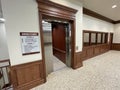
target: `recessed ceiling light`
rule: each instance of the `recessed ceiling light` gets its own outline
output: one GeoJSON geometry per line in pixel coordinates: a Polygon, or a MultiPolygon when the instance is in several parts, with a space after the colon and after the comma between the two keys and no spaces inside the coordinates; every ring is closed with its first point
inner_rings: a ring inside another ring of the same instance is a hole
{"type": "Polygon", "coordinates": [[[0,18],[1,23],[2,22],[5,22],[5,19],[4,18],[0,18]]]}
{"type": "Polygon", "coordinates": [[[117,6],[118,5],[113,5],[112,8],[116,8],[117,6]]]}

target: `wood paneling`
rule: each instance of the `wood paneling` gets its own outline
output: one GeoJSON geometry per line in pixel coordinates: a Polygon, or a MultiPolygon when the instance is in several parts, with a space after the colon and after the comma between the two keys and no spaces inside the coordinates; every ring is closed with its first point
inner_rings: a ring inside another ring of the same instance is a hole
{"type": "MultiPolygon", "coordinates": [[[[82,61],[84,61],[85,60],[93,57],[101,54],[106,52],[110,50],[110,46],[107,41],[108,41],[108,33],[102,32],[90,31],[86,30],[83,32],[90,33],[89,36],[89,40],[88,38],[89,41],[85,47],[84,46],[82,52],[79,52],[75,54],[75,58],[76,56],[75,61],[75,66],[74,64],[75,68],[78,68],[82,66],[82,61]],[[97,43],[97,36],[99,34],[101,34],[101,43],[98,43],[94,44],[94,46],[92,42],[91,44],[91,33],[96,33],[96,38],[95,36],[96,40],[97,43]],[[103,33],[105,37],[104,38],[103,40],[103,33]]],[[[84,34],[83,35],[84,37],[84,34]]]]}
{"type": "Polygon", "coordinates": [[[112,23],[116,24],[120,23],[120,20],[116,20],[118,21],[115,21],[112,23]]]}
{"type": "Polygon", "coordinates": [[[66,51],[66,39],[65,41],[66,34],[65,29],[65,25],[61,23],[53,23],[55,24],[55,28],[52,24],[53,28],[52,26],[53,30],[52,28],[52,35],[53,47],[61,50],[66,51]]]}
{"type": "Polygon", "coordinates": [[[0,80],[3,76],[1,72],[0,71],[0,80]]]}
{"type": "Polygon", "coordinates": [[[45,82],[45,78],[44,75],[45,77],[43,64],[42,60],[38,60],[40,61],[37,61],[29,63],[19,65],[13,66],[10,68],[11,74],[11,78],[14,89],[15,90],[29,90],[29,89],[34,87],[40,84],[45,82]]]}
{"type": "Polygon", "coordinates": [[[53,51],[53,55],[54,55],[60,60],[64,63],[66,63],[66,35],[65,28],[65,24],[61,23],[52,23],[52,41],[53,51]]]}
{"type": "Polygon", "coordinates": [[[74,69],[84,66],[82,64],[82,60],[81,56],[82,58],[82,53],[80,52],[76,52],[75,55],[75,60],[74,65],[74,69]]]}
{"type": "Polygon", "coordinates": [[[110,33],[109,39],[110,49],[112,48],[113,38],[113,33],[110,33]]]}
{"type": "Polygon", "coordinates": [[[0,60],[0,63],[9,62],[10,65],[10,59],[6,59],[4,60],[0,60]]]}
{"type": "Polygon", "coordinates": [[[74,67],[75,69],[81,67],[82,65],[82,61],[86,60],[93,57],[101,54],[106,52],[110,50],[110,45],[108,44],[98,44],[100,45],[95,45],[84,47],[82,52],[76,52],[75,56],[75,60],[74,67]]]}
{"type": "Polygon", "coordinates": [[[58,49],[57,49],[53,47],[53,55],[55,56],[64,63],[66,63],[66,52],[62,50],[58,49]]]}
{"type": "Polygon", "coordinates": [[[120,43],[113,43],[111,47],[111,50],[116,50],[120,51],[120,43]]]}
{"type": "Polygon", "coordinates": [[[89,31],[89,30],[83,30],[83,47],[86,47],[86,46],[91,46],[91,45],[99,45],[99,44],[105,44],[105,43],[108,43],[108,33],[105,33],[105,32],[89,31]],[[89,37],[86,38],[86,33],[89,37]],[[88,39],[89,41],[86,42],[86,39],[88,39]],[[99,41],[99,39],[101,40],[99,41]],[[99,36],[98,35],[99,35],[99,36]],[[100,37],[99,37],[100,36],[100,37]],[[94,41],[93,41],[94,40],[94,41]]]}
{"type": "Polygon", "coordinates": [[[83,48],[82,55],[82,60],[85,60],[95,56],[99,55],[108,51],[109,49],[110,51],[110,47],[109,44],[99,44],[101,45],[96,45],[85,47],[83,48]]]}

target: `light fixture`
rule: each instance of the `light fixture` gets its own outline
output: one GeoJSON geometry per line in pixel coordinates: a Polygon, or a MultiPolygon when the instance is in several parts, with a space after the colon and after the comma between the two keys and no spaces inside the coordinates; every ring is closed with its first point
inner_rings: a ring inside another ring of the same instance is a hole
{"type": "Polygon", "coordinates": [[[42,19],[42,23],[49,23],[47,21],[43,20],[42,19]]]}
{"type": "Polygon", "coordinates": [[[3,16],[2,7],[1,0],[0,1],[0,23],[4,23],[5,21],[4,17],[3,16]]]}
{"type": "Polygon", "coordinates": [[[1,23],[2,22],[5,22],[5,19],[4,18],[0,18],[1,23]]]}
{"type": "Polygon", "coordinates": [[[113,5],[112,8],[116,8],[117,6],[118,5],[113,5]]]}

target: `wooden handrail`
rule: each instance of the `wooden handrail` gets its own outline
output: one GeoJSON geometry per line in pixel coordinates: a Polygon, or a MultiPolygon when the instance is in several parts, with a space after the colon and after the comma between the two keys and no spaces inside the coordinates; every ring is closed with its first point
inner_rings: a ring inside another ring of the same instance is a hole
{"type": "MultiPolygon", "coordinates": [[[[10,59],[6,59],[4,60],[0,60],[0,63],[6,63],[6,62],[10,64],[7,66],[11,66],[10,61],[10,59]]],[[[0,67],[1,67],[1,66],[0,65],[0,67]]]]}
{"type": "Polygon", "coordinates": [[[0,60],[0,63],[6,62],[10,62],[10,59],[6,59],[4,60],[0,60]]]}
{"type": "Polygon", "coordinates": [[[63,50],[61,50],[57,48],[53,47],[53,49],[65,54],[66,52],[63,50]]]}
{"type": "Polygon", "coordinates": [[[0,79],[1,79],[3,75],[2,74],[0,71],[0,79]]]}

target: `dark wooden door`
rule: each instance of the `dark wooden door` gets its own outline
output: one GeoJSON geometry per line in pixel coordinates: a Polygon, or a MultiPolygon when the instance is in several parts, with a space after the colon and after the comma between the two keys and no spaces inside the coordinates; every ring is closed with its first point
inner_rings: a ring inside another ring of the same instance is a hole
{"type": "Polygon", "coordinates": [[[55,56],[60,60],[65,63],[66,63],[66,40],[65,39],[66,37],[65,24],[61,23],[54,23],[56,22],[52,23],[52,38],[53,52],[54,57],[55,56]]]}
{"type": "Polygon", "coordinates": [[[113,38],[113,33],[110,33],[109,43],[110,45],[110,50],[112,48],[113,38]]]}

